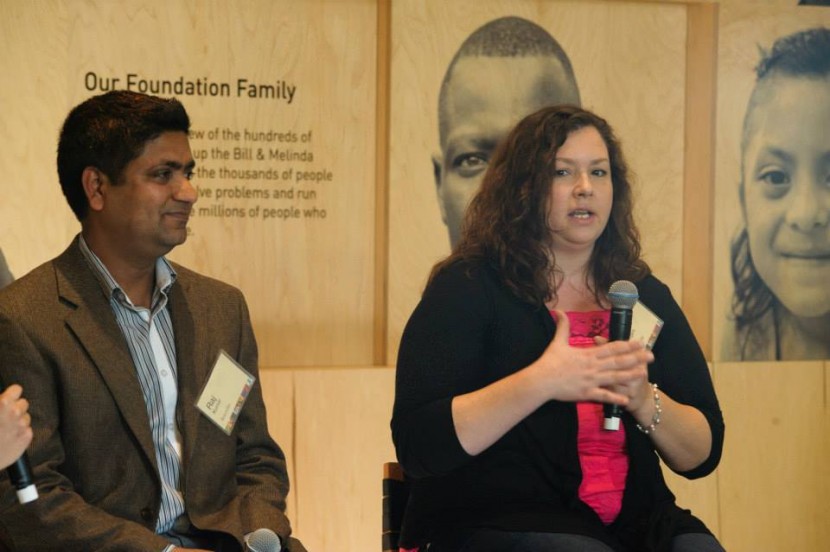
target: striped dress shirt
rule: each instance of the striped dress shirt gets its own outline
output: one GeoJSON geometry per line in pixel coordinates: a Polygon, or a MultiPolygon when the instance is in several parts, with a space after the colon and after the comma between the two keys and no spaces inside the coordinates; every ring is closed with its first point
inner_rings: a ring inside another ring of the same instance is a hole
{"type": "Polygon", "coordinates": [[[148,415],[162,488],[160,511],[154,532],[161,534],[170,530],[177,518],[185,512],[184,499],[180,489],[181,447],[181,436],[176,422],[177,384],[177,371],[174,332],[169,312],[166,307],[168,299],[168,293],[176,278],[176,274],[169,262],[162,257],[157,260],[155,270],[155,284],[150,309],[135,306],[100,260],[89,248],[81,235],[80,249],[107,293],[118,324],[126,339],[143,395],[148,415]]]}

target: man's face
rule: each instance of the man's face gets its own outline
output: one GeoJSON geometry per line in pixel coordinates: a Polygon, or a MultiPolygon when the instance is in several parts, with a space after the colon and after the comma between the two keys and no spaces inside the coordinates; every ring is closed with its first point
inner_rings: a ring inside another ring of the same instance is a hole
{"type": "Polygon", "coordinates": [[[187,236],[187,222],[198,195],[190,181],[195,164],[191,152],[187,135],[182,132],[164,132],[158,137],[147,142],[142,153],[125,166],[119,184],[112,184],[104,177],[100,198],[90,199],[90,207],[100,222],[99,226],[106,235],[105,240],[109,247],[118,248],[129,256],[144,260],[157,259],[185,241],[187,236]]]}
{"type": "Polygon", "coordinates": [[[551,90],[567,90],[558,83],[567,82],[559,63],[552,57],[461,57],[456,63],[445,91],[445,110],[442,115],[446,131],[441,145],[442,153],[433,157],[438,198],[443,220],[447,226],[452,247],[457,243],[465,210],[479,186],[494,149],[499,142],[521,118],[545,106],[560,103],[576,103],[579,99],[564,93],[551,94],[551,90]]]}
{"type": "Polygon", "coordinates": [[[749,116],[743,162],[743,185],[744,208],[751,255],[758,274],[786,308],[797,316],[812,317],[830,314],[830,187],[830,78],[796,78],[774,74],[755,93],[752,111],[749,116]]]}

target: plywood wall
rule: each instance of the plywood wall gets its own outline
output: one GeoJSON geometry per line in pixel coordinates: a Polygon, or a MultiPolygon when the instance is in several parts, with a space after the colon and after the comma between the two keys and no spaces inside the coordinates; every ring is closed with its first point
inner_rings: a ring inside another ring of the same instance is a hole
{"type": "Polygon", "coordinates": [[[295,531],[311,550],[375,550],[380,548],[381,465],[395,457],[389,433],[397,342],[432,264],[450,251],[438,208],[430,157],[438,149],[437,92],[447,63],[466,35],[484,22],[508,14],[536,20],[554,35],[571,58],[584,105],[606,116],[618,132],[637,179],[637,209],[647,260],[682,302],[709,357],[728,428],[722,466],[710,477],[695,482],[666,474],[680,504],[698,514],[732,551],[820,550],[830,539],[830,472],[825,460],[830,452],[830,368],[826,362],[722,363],[716,352],[730,290],[724,283],[724,253],[736,206],[729,183],[734,181],[738,123],[749,91],[746,79],[755,54],[746,44],[797,28],[805,19],[828,23],[829,8],[795,8],[795,1],[529,0],[311,0],[161,1],[7,0],[0,3],[0,169],[0,246],[17,277],[60,252],[79,228],[59,191],[53,162],[59,126],[70,107],[117,79],[196,80],[233,84],[230,97],[182,96],[194,122],[193,149],[199,153],[201,198],[188,243],[173,254],[175,260],[240,287],[248,297],[261,352],[262,383],[272,432],[287,454],[292,484],[288,507],[295,531]],[[275,87],[281,98],[238,96],[239,79],[275,87]],[[271,178],[219,177],[219,170],[271,169],[271,178]],[[245,136],[245,132],[273,132],[266,144],[245,136]],[[246,191],[269,191],[269,199],[235,197],[246,191]],[[298,170],[323,175],[319,180],[297,179],[298,170]]]}
{"type": "Polygon", "coordinates": [[[727,437],[722,463],[718,470],[718,490],[720,509],[720,535],[726,550],[823,550],[830,537],[830,506],[825,499],[830,491],[830,468],[826,460],[830,451],[830,408],[828,404],[828,362],[801,363],[722,363],[715,366],[715,379],[727,424],[727,437]]]}
{"type": "Polygon", "coordinates": [[[199,194],[187,244],[172,252],[171,258],[206,274],[228,281],[246,291],[263,361],[268,366],[371,364],[374,331],[376,6],[373,0],[323,2],[253,0],[242,2],[206,2],[156,0],[95,2],[53,0],[33,3],[3,2],[0,39],[6,53],[0,61],[0,98],[4,107],[2,165],[6,171],[0,220],[1,246],[15,274],[20,275],[62,250],[79,227],[63,200],[56,178],[54,156],[58,130],[69,108],[91,95],[117,88],[179,96],[192,120],[191,146],[198,163],[195,181],[199,194]]]}

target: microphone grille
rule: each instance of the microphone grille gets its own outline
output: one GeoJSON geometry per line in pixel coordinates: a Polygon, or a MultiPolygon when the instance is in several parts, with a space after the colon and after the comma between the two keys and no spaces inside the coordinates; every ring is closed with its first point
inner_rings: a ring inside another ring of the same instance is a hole
{"type": "Polygon", "coordinates": [[[608,296],[613,308],[631,310],[637,302],[639,296],[637,288],[632,282],[625,280],[617,280],[609,288],[608,296]]]}
{"type": "Polygon", "coordinates": [[[272,530],[265,528],[260,528],[245,536],[245,543],[249,552],[279,552],[281,548],[279,537],[272,530]]]}

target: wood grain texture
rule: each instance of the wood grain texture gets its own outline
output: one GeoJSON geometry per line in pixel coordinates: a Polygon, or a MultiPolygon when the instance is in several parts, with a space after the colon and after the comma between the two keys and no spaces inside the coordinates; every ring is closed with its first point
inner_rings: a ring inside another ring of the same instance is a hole
{"type": "MultiPolygon", "coordinates": [[[[672,472],[665,464],[661,463],[667,484],[676,497],[676,502],[681,508],[688,509],[697,517],[704,522],[711,532],[718,538],[720,532],[720,504],[718,495],[719,469],[701,479],[689,480],[672,472]]],[[[710,364],[710,373],[714,370],[710,364]]]]}
{"type": "Polygon", "coordinates": [[[394,370],[390,368],[355,368],[333,370],[305,370],[295,373],[296,437],[296,487],[298,494],[298,507],[294,522],[298,535],[309,550],[374,550],[380,548],[381,532],[382,467],[385,462],[396,460],[391,441],[390,421],[394,394],[394,370]]]}
{"type": "Polygon", "coordinates": [[[154,91],[152,84],[159,81],[200,83],[219,86],[217,94],[179,94],[192,121],[191,144],[199,169],[214,170],[214,176],[198,172],[194,181],[202,193],[191,221],[189,242],[173,251],[170,257],[196,270],[240,287],[247,295],[263,361],[270,365],[371,364],[373,360],[375,289],[376,53],[377,25],[375,0],[308,2],[297,0],[251,0],[231,2],[175,0],[115,0],[104,2],[74,1],[4,2],[0,6],[0,40],[6,55],[2,56],[0,94],[5,113],[0,128],[0,164],[6,172],[0,211],[1,246],[18,277],[62,250],[79,227],[63,199],[54,170],[58,130],[70,108],[90,96],[114,88],[154,91]],[[221,171],[272,170],[280,177],[221,176],[221,171]],[[300,218],[264,218],[265,210],[296,208],[300,218]],[[311,161],[271,158],[272,149],[295,154],[310,153],[311,161]],[[332,172],[331,180],[296,180],[299,172],[332,172]],[[246,140],[244,131],[276,133],[263,141],[246,140]],[[268,200],[240,197],[242,192],[269,195],[268,200]],[[222,138],[224,130],[239,132],[239,138],[222,138]],[[229,159],[219,159],[213,149],[225,151],[229,159]],[[232,210],[245,216],[218,216],[232,210]]]}
{"type": "Polygon", "coordinates": [[[17,278],[63,251],[79,227],[56,183],[55,148],[59,129],[71,103],[67,99],[69,84],[65,70],[69,63],[68,32],[70,12],[64,2],[49,0],[34,2],[0,2],[0,76],[0,105],[4,106],[0,122],[0,166],[3,172],[3,181],[0,185],[0,245],[11,270],[17,278]]]}
{"type": "Polygon", "coordinates": [[[297,504],[298,492],[295,484],[296,478],[295,431],[295,407],[294,370],[273,368],[260,368],[260,382],[267,411],[267,421],[270,435],[277,443],[285,454],[291,487],[287,499],[287,508],[286,512],[296,531],[296,526],[294,518],[297,511],[297,504]]]}
{"type": "Polygon", "coordinates": [[[712,4],[697,4],[688,7],[688,43],[686,57],[686,96],[683,205],[683,268],[682,272],[683,296],[682,307],[707,359],[712,360],[712,293],[714,160],[715,156],[714,143],[717,43],[717,6],[712,4]]]}
{"type": "Polygon", "coordinates": [[[794,362],[790,363],[720,363],[715,366],[715,379],[727,427],[726,444],[718,475],[720,510],[720,537],[725,548],[733,552],[793,550],[823,550],[830,538],[830,506],[826,500],[830,489],[830,471],[827,460],[830,449],[830,431],[827,397],[828,366],[822,362],[794,362]]]}
{"type": "Polygon", "coordinates": [[[375,274],[373,365],[387,365],[388,299],[389,219],[388,215],[389,165],[390,84],[391,37],[391,0],[378,0],[377,9],[377,90],[376,179],[375,202],[376,207],[375,220],[375,274]]]}

